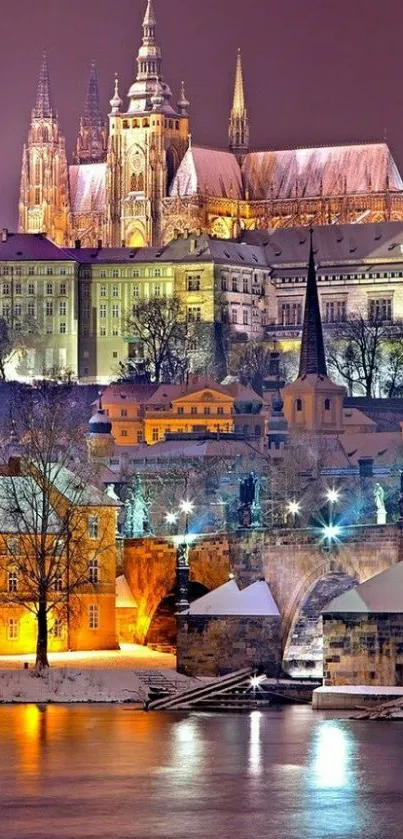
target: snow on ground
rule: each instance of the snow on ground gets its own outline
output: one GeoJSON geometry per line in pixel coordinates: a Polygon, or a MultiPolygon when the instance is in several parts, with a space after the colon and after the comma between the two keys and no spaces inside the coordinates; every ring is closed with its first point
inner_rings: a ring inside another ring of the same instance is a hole
{"type": "MultiPolygon", "coordinates": [[[[51,667],[90,669],[91,668],[114,669],[128,669],[132,668],[138,670],[150,669],[163,670],[168,669],[175,670],[176,664],[176,657],[171,654],[157,652],[143,646],[135,645],[121,645],[121,650],[105,651],[73,652],[59,653],[50,653],[48,657],[51,667]]],[[[16,656],[0,656],[0,670],[21,669],[26,661],[32,667],[36,659],[34,655],[20,655],[16,656]]]]}

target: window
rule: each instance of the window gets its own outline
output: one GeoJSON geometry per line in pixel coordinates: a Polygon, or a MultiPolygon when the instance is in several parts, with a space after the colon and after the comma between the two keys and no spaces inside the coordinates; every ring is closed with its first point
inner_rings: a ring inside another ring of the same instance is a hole
{"type": "Polygon", "coordinates": [[[90,316],[90,306],[88,301],[85,301],[83,305],[83,316],[84,320],[88,320],[90,316]]]}
{"type": "Polygon", "coordinates": [[[53,327],[51,323],[46,325],[46,334],[53,334],[53,327]]]}
{"type": "Polygon", "coordinates": [[[142,431],[138,431],[137,434],[137,443],[139,444],[143,442],[143,436],[142,431]]]}
{"type": "Polygon", "coordinates": [[[248,310],[244,309],[243,312],[243,323],[244,325],[248,325],[249,321],[249,314],[248,310]]]}
{"type": "Polygon", "coordinates": [[[7,634],[8,640],[17,640],[19,636],[19,622],[17,618],[9,618],[8,623],[7,634]]]}
{"type": "Polygon", "coordinates": [[[192,406],[191,409],[191,414],[193,415],[197,415],[198,411],[197,406],[192,406]]]}
{"type": "Polygon", "coordinates": [[[107,333],[106,327],[102,326],[100,328],[100,335],[101,337],[105,337],[107,333]]]}
{"type": "Polygon", "coordinates": [[[99,608],[97,604],[92,604],[89,606],[88,617],[88,626],[90,630],[95,630],[99,628],[99,608]]]}
{"type": "Polygon", "coordinates": [[[124,438],[126,438],[128,437],[128,433],[127,429],[122,429],[121,432],[120,436],[124,438]]]}
{"type": "Polygon", "coordinates": [[[232,280],[232,291],[234,292],[238,292],[238,281],[236,277],[233,277],[232,280]]]}
{"type": "Polygon", "coordinates": [[[133,272],[133,277],[138,278],[140,276],[140,272],[139,269],[134,269],[133,272]]]}
{"type": "Polygon", "coordinates": [[[188,280],[188,291],[191,292],[196,292],[200,291],[201,287],[201,279],[199,276],[195,277],[189,277],[188,280]]]}
{"type": "Polygon", "coordinates": [[[392,298],[381,298],[379,299],[373,299],[369,301],[369,321],[392,321],[392,298]]]}
{"type": "Polygon", "coordinates": [[[119,273],[118,269],[113,269],[112,272],[112,277],[114,278],[118,278],[119,274],[119,273]]]}
{"type": "Polygon", "coordinates": [[[52,282],[48,282],[47,284],[46,282],[46,295],[53,295],[53,284],[52,282]]]}
{"type": "Polygon", "coordinates": [[[204,415],[210,415],[211,411],[209,406],[205,406],[204,409],[204,415]]]}
{"type": "Polygon", "coordinates": [[[99,539],[99,516],[88,516],[88,534],[91,539],[99,539]]]}
{"type": "Polygon", "coordinates": [[[55,592],[59,592],[59,593],[63,591],[63,579],[61,571],[57,571],[55,575],[54,581],[54,585],[53,587],[55,592]]]}
{"type": "Polygon", "coordinates": [[[140,289],[139,285],[133,285],[132,290],[132,296],[136,298],[139,298],[140,294],[140,289]]]}
{"type": "Polygon", "coordinates": [[[66,323],[64,322],[60,322],[59,327],[59,334],[66,334],[66,323]]]}
{"type": "Polygon", "coordinates": [[[218,407],[217,410],[217,414],[221,416],[224,415],[224,408],[222,407],[218,407]]]}
{"type": "Polygon", "coordinates": [[[238,320],[238,314],[237,309],[232,309],[231,316],[231,321],[233,324],[237,324],[238,320]]]}
{"type": "Polygon", "coordinates": [[[47,299],[45,308],[46,316],[53,316],[53,302],[50,300],[48,300],[47,299]]]}
{"type": "Polygon", "coordinates": [[[27,307],[27,313],[29,317],[35,317],[35,310],[36,312],[35,302],[28,302],[27,307]]]}
{"type": "Polygon", "coordinates": [[[120,291],[119,286],[115,285],[113,285],[112,290],[112,297],[114,298],[118,298],[120,295],[120,291]]]}
{"type": "Polygon", "coordinates": [[[20,295],[22,294],[22,286],[21,282],[17,282],[15,285],[15,294],[20,295]]]}
{"type": "Polygon", "coordinates": [[[157,298],[161,297],[161,286],[159,285],[154,285],[154,296],[157,298]]]}
{"type": "Polygon", "coordinates": [[[112,318],[115,319],[119,318],[119,304],[113,304],[112,307],[112,318]]]}
{"type": "Polygon", "coordinates": [[[61,618],[54,618],[53,624],[51,632],[54,638],[58,639],[62,638],[63,634],[63,622],[61,618]]]}
{"type": "Polygon", "coordinates": [[[28,273],[29,276],[33,276],[35,274],[35,270],[34,266],[29,266],[28,273]]]}
{"type": "Polygon", "coordinates": [[[59,301],[59,315],[66,316],[66,301],[62,300],[64,301],[59,301]]]}
{"type": "Polygon", "coordinates": [[[88,564],[88,579],[91,584],[98,584],[100,575],[99,574],[99,559],[92,558],[88,564]]]}
{"type": "MultiPolygon", "coordinates": [[[[117,337],[119,336],[119,330],[117,327],[113,327],[112,330],[112,336],[117,337]]],[[[115,353],[113,355],[114,358],[117,358],[119,354],[115,353]]]]}
{"type": "Polygon", "coordinates": [[[53,274],[53,268],[49,266],[48,266],[46,271],[47,275],[52,276],[53,274]]]}
{"type": "Polygon", "coordinates": [[[327,301],[325,305],[325,323],[336,323],[345,322],[346,320],[347,309],[346,308],[346,301],[339,301],[336,300],[332,301],[327,301]]]}
{"type": "Polygon", "coordinates": [[[158,429],[154,428],[152,431],[152,438],[153,442],[158,442],[159,438],[159,434],[158,429]]]}
{"type": "Polygon", "coordinates": [[[16,570],[10,570],[8,573],[8,592],[11,593],[16,593],[18,589],[18,576],[16,570]]]}
{"type": "Polygon", "coordinates": [[[22,305],[19,303],[17,303],[14,307],[14,312],[15,316],[20,317],[22,316],[22,305]]]}
{"type": "Polygon", "coordinates": [[[326,411],[330,411],[331,405],[331,400],[327,398],[326,398],[324,402],[324,407],[326,411]]]}
{"type": "Polygon", "coordinates": [[[184,413],[184,408],[185,407],[182,406],[178,407],[177,411],[178,415],[183,415],[184,413]]]}
{"type": "Polygon", "coordinates": [[[227,292],[227,281],[225,277],[222,277],[221,280],[221,290],[225,292],[226,290],[227,292]]]}
{"type": "Polygon", "coordinates": [[[100,272],[100,277],[102,278],[106,278],[106,272],[103,268],[100,272]]]}
{"type": "Polygon", "coordinates": [[[29,295],[34,295],[35,293],[35,284],[31,282],[29,282],[27,287],[27,291],[29,295]]]}
{"type": "Polygon", "coordinates": [[[294,326],[302,323],[302,302],[298,301],[290,301],[290,302],[281,303],[279,311],[279,321],[282,326],[294,326]]]}
{"type": "Polygon", "coordinates": [[[105,304],[100,304],[99,311],[99,317],[103,319],[107,317],[107,305],[105,304]]]}
{"type": "Polygon", "coordinates": [[[297,413],[302,411],[302,401],[301,399],[297,399],[295,405],[297,413]]]}
{"type": "Polygon", "coordinates": [[[8,283],[3,283],[3,294],[5,295],[9,295],[10,293],[10,284],[8,283]]]}
{"type": "Polygon", "coordinates": [[[66,275],[67,271],[66,273],[66,268],[62,267],[60,269],[60,274],[62,275],[66,275]]]}
{"type": "Polygon", "coordinates": [[[243,280],[243,292],[247,294],[248,292],[249,294],[249,283],[248,278],[244,277],[243,280]]]}
{"type": "Polygon", "coordinates": [[[106,285],[101,285],[100,288],[100,297],[104,297],[104,299],[107,295],[107,289],[106,285]]]}
{"type": "Polygon", "coordinates": [[[88,299],[90,296],[90,286],[87,282],[83,287],[83,297],[87,297],[88,299]]]}
{"type": "Polygon", "coordinates": [[[154,275],[155,277],[159,277],[161,276],[161,272],[160,268],[156,268],[154,271],[154,275]]]}
{"type": "Polygon", "coordinates": [[[201,308],[199,307],[192,306],[188,307],[188,319],[189,323],[194,323],[201,322],[201,308]]]}
{"type": "Polygon", "coordinates": [[[60,285],[60,295],[66,295],[66,284],[65,282],[61,282],[60,285]]]}

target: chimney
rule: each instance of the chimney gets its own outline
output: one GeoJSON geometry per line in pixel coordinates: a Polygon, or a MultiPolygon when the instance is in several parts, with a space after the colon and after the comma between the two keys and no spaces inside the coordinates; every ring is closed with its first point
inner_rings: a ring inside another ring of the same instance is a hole
{"type": "Polygon", "coordinates": [[[1,239],[2,243],[6,243],[8,238],[8,229],[6,228],[2,228],[1,239]]]}
{"type": "Polygon", "coordinates": [[[80,249],[81,247],[81,241],[80,239],[76,239],[75,242],[75,247],[76,249],[80,249]]]}
{"type": "Polygon", "coordinates": [[[188,239],[189,237],[189,229],[187,228],[185,228],[183,233],[183,237],[184,239],[188,239]]]}
{"type": "Polygon", "coordinates": [[[197,239],[195,238],[191,238],[190,243],[190,248],[189,246],[190,253],[195,253],[195,252],[197,248],[197,239]]]}
{"type": "Polygon", "coordinates": [[[175,240],[179,239],[180,233],[179,229],[177,228],[175,228],[173,233],[174,237],[175,240]]]}
{"type": "Polygon", "coordinates": [[[358,459],[359,470],[359,474],[360,478],[369,478],[373,477],[373,469],[374,459],[370,457],[362,457],[358,459]]]}
{"type": "Polygon", "coordinates": [[[121,243],[121,247],[124,248],[126,247],[126,243],[124,239],[123,239],[121,243]]]}

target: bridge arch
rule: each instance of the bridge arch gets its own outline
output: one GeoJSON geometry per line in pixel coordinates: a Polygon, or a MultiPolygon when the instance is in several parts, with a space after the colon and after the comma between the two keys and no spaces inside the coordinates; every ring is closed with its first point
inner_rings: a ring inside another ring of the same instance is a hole
{"type": "MultiPolygon", "coordinates": [[[[176,587],[173,587],[162,599],[157,606],[151,619],[145,641],[146,645],[162,648],[176,648],[176,606],[178,594],[176,587]]],[[[189,603],[208,593],[209,589],[204,585],[198,582],[191,581],[189,585],[189,603]]]]}
{"type": "Polygon", "coordinates": [[[315,676],[321,678],[323,669],[323,642],[322,619],[321,614],[331,600],[357,585],[361,582],[359,573],[353,568],[345,569],[331,559],[306,578],[294,603],[293,609],[284,628],[283,639],[284,650],[283,655],[283,669],[291,676],[315,676]]]}

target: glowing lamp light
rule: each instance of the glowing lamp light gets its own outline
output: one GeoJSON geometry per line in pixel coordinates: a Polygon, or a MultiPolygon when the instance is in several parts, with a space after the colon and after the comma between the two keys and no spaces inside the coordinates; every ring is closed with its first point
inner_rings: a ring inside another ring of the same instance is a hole
{"type": "Polygon", "coordinates": [[[336,503],[339,501],[340,495],[339,491],[333,488],[334,489],[329,489],[326,494],[327,501],[332,504],[336,503]]]}
{"type": "Polygon", "coordinates": [[[194,506],[192,502],[188,500],[185,500],[181,502],[180,507],[181,511],[185,513],[187,515],[192,513],[194,509],[194,506]]]}
{"type": "Polygon", "coordinates": [[[299,503],[295,501],[291,501],[288,505],[288,511],[292,516],[296,516],[300,513],[301,507],[300,503],[299,503]]]}
{"type": "Polygon", "coordinates": [[[329,542],[333,540],[337,539],[340,534],[340,528],[336,525],[330,524],[323,527],[323,537],[329,542]]]}
{"type": "Polygon", "coordinates": [[[250,685],[253,690],[255,690],[259,688],[261,684],[263,684],[266,680],[266,675],[260,675],[258,676],[252,676],[250,680],[250,685]]]}
{"type": "Polygon", "coordinates": [[[169,513],[165,516],[165,520],[168,525],[172,525],[176,524],[177,520],[177,514],[172,512],[170,513],[169,513]]]}

